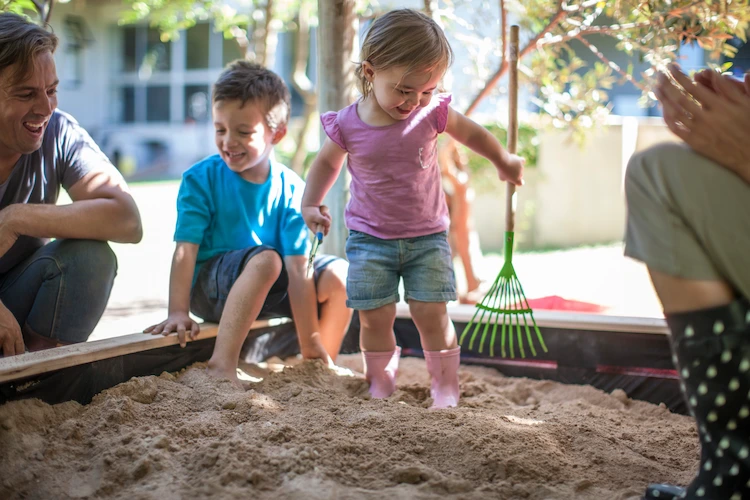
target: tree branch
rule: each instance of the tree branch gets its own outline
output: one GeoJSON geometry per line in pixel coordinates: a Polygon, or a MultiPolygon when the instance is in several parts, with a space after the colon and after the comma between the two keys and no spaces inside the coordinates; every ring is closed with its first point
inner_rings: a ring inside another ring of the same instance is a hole
{"type": "Polygon", "coordinates": [[[433,18],[436,10],[437,10],[438,6],[437,4],[437,0],[424,0],[424,10],[425,14],[431,18],[433,18]]]}
{"type": "MultiPolygon", "coordinates": [[[[519,60],[536,48],[539,41],[549,32],[560,23],[561,20],[565,17],[566,13],[564,9],[565,0],[558,0],[557,10],[554,16],[550,20],[545,28],[538,33],[519,53],[519,60]]],[[[475,110],[479,104],[492,90],[497,83],[504,75],[508,68],[507,60],[503,59],[501,63],[500,67],[486,83],[484,88],[473,100],[464,113],[467,116],[475,110]]]]}
{"type": "Polygon", "coordinates": [[[570,31],[564,35],[558,35],[546,38],[540,41],[538,45],[548,45],[565,42],[574,39],[578,39],[582,36],[586,36],[596,34],[615,36],[619,33],[625,32],[629,30],[651,26],[652,22],[643,22],[641,23],[633,23],[605,26],[590,26],[583,28],[578,28],[570,31]]]}
{"type": "Polygon", "coordinates": [[[507,10],[505,6],[505,0],[499,0],[501,27],[501,40],[502,48],[501,63],[501,67],[506,64],[507,53],[506,49],[507,45],[507,10]]]}
{"type": "Polygon", "coordinates": [[[604,63],[622,76],[628,81],[641,90],[645,92],[649,91],[648,87],[637,81],[630,75],[621,69],[619,65],[610,60],[606,56],[587,40],[583,36],[576,38],[604,63]]]}
{"type": "Polygon", "coordinates": [[[48,6],[46,11],[44,20],[45,24],[48,24],[51,17],[52,12],[54,5],[54,0],[49,0],[48,6]]]}
{"type": "Polygon", "coordinates": [[[317,94],[307,74],[310,45],[309,6],[308,2],[302,2],[298,16],[298,26],[294,59],[294,71],[292,77],[292,85],[302,98],[304,104],[302,125],[297,135],[295,152],[292,158],[290,167],[301,176],[304,169],[304,162],[307,152],[305,145],[305,139],[313,122],[313,117],[317,108],[317,94]]]}

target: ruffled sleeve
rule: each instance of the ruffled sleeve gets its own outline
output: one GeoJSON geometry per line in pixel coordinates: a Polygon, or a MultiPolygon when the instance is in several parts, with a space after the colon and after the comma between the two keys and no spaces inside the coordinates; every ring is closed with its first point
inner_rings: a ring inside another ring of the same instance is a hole
{"type": "Polygon", "coordinates": [[[347,151],[346,145],[340,127],[337,112],[330,111],[321,115],[321,122],[326,135],[343,150],[347,151]]]}
{"type": "Polygon", "coordinates": [[[435,95],[436,105],[437,129],[437,133],[444,133],[447,123],[449,108],[452,98],[452,94],[447,93],[435,95]]]}

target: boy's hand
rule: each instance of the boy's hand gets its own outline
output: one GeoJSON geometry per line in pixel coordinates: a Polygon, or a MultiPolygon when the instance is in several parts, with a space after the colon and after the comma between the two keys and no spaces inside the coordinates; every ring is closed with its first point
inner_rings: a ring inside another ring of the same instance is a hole
{"type": "Polygon", "coordinates": [[[501,180],[509,182],[517,186],[521,186],[524,184],[523,175],[526,159],[517,155],[508,153],[507,157],[505,160],[504,164],[497,164],[495,165],[498,171],[499,177],[501,180]]]}
{"type": "Polygon", "coordinates": [[[309,344],[301,346],[301,353],[304,359],[320,359],[331,368],[335,366],[332,360],[320,340],[320,333],[313,333],[309,344]]]}
{"type": "Polygon", "coordinates": [[[306,224],[311,231],[315,233],[319,230],[318,226],[322,227],[324,236],[327,236],[329,232],[331,224],[331,217],[325,204],[320,206],[308,206],[302,208],[302,214],[306,224]]]}
{"type": "Polygon", "coordinates": [[[200,326],[189,317],[188,313],[184,312],[176,312],[169,315],[167,319],[159,324],[150,326],[144,330],[144,333],[149,333],[153,335],[160,334],[166,336],[173,332],[177,332],[179,341],[181,347],[186,347],[187,335],[189,335],[191,340],[195,340],[200,331],[200,326]]]}
{"type": "Polygon", "coordinates": [[[329,368],[333,368],[335,365],[334,363],[322,345],[318,344],[317,345],[309,346],[305,349],[301,349],[301,353],[304,359],[308,360],[315,359],[319,359],[323,361],[329,368]]]}

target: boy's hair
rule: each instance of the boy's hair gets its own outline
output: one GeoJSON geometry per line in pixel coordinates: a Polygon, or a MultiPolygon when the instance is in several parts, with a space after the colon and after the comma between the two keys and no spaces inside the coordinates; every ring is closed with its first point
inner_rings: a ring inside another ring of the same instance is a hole
{"type": "Polygon", "coordinates": [[[0,17],[0,74],[13,65],[17,65],[12,74],[6,75],[11,83],[17,83],[25,78],[28,74],[35,58],[45,52],[54,53],[58,44],[58,39],[55,34],[31,22],[19,15],[9,12],[1,12],[0,17]]]}
{"type": "Polygon", "coordinates": [[[403,66],[407,68],[406,74],[415,71],[446,71],[452,62],[453,53],[449,43],[441,27],[430,17],[418,11],[410,9],[396,9],[377,18],[370,27],[362,45],[360,59],[355,70],[358,87],[365,99],[372,92],[372,84],[365,78],[362,62],[367,61],[377,70],[386,70],[390,68],[403,66]]]}
{"type": "Polygon", "coordinates": [[[258,64],[243,60],[237,60],[230,63],[221,74],[213,86],[212,102],[239,100],[243,106],[249,101],[260,104],[264,110],[267,125],[274,131],[288,122],[291,108],[291,99],[289,90],[283,80],[274,72],[258,64]]]}

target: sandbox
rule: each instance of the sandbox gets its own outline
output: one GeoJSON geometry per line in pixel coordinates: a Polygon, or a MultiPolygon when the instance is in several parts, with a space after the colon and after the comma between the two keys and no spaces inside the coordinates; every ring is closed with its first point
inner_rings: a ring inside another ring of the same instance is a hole
{"type": "MultiPolygon", "coordinates": [[[[461,405],[456,409],[429,410],[429,383],[423,359],[403,358],[396,393],[388,400],[371,400],[361,377],[338,375],[316,362],[304,362],[275,373],[264,366],[248,366],[246,371],[262,381],[248,382],[246,390],[206,377],[202,362],[171,372],[136,377],[98,392],[87,405],[62,396],[63,402],[54,405],[18,396],[0,406],[0,498],[9,498],[307,498],[368,498],[637,499],[648,482],[660,481],[687,484],[697,468],[699,447],[693,419],[670,411],[667,406],[632,399],[621,389],[604,392],[591,386],[507,376],[488,366],[461,366],[461,405]]],[[[359,355],[342,355],[339,364],[361,372],[359,355]]],[[[66,370],[81,370],[79,377],[96,375],[89,362],[66,370]]],[[[550,371],[548,358],[531,367],[532,372],[550,371]]],[[[54,374],[27,384],[34,386],[54,379],[54,374]]],[[[522,370],[525,365],[507,364],[499,369],[522,370]]]]}
{"type": "MultiPolygon", "coordinates": [[[[397,393],[386,401],[369,399],[362,379],[336,375],[314,361],[271,374],[247,392],[207,378],[200,364],[180,373],[136,378],[102,392],[86,407],[74,402],[50,406],[37,400],[14,401],[0,407],[1,498],[295,498],[436,498],[621,499],[636,498],[650,480],[688,483],[698,461],[697,438],[692,420],[652,404],[629,400],[621,390],[609,395],[590,387],[504,377],[491,368],[467,367],[461,370],[462,404],[456,409],[433,411],[427,409],[429,395],[423,360],[408,358],[403,360],[397,393]]],[[[341,363],[357,368],[357,356],[341,363]]]]}

